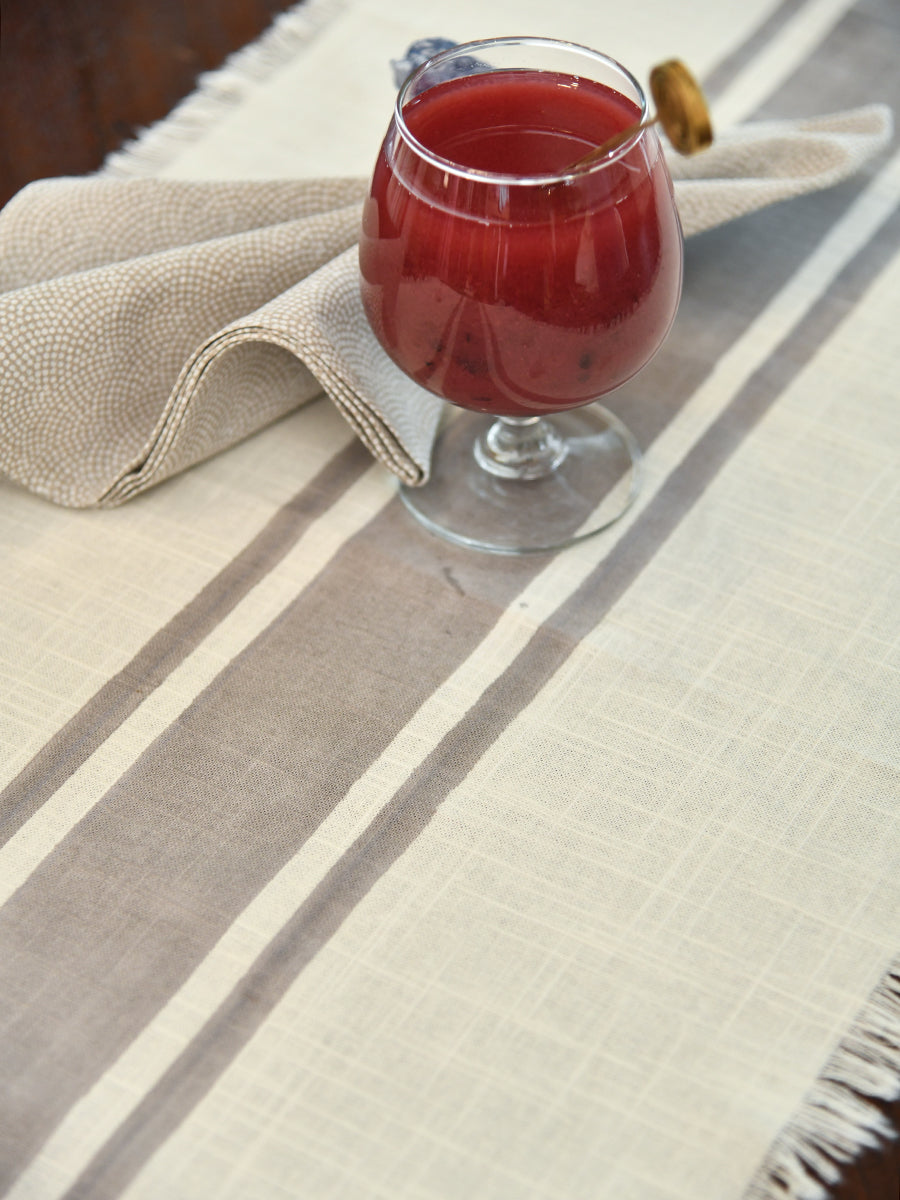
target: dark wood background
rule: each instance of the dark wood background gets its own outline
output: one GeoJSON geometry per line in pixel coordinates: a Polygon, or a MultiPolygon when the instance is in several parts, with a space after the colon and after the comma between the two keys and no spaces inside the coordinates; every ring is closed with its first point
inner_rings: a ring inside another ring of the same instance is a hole
{"type": "Polygon", "coordinates": [[[291,6],[290,0],[3,0],[0,9],[0,205],[30,180],[52,175],[80,174],[97,168],[108,153],[163,116],[194,87],[198,73],[218,67],[229,54],[257,37],[279,12],[291,6]]]}
{"type": "MultiPolygon", "coordinates": [[[[108,153],[163,116],[194,87],[199,73],[218,67],[230,53],[255,39],[293,0],[3,0],[0,9],[0,205],[29,181],[50,175],[81,174],[97,168],[108,153]]],[[[900,1200],[900,1140],[879,1138],[879,1146],[868,1152],[833,1193],[834,1200],[900,1200]]],[[[881,1106],[893,1129],[900,1129],[900,1101],[881,1106]]]]}

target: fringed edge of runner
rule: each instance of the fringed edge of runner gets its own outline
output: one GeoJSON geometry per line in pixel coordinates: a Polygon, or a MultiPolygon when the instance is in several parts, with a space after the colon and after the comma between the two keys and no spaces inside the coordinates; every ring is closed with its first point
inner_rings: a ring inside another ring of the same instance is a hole
{"type": "Polygon", "coordinates": [[[891,965],[796,1112],[778,1136],[749,1187],[744,1200],[827,1200],[834,1186],[842,1180],[846,1168],[868,1150],[876,1150],[898,1137],[896,1129],[887,1121],[877,1102],[889,1103],[900,1099],[900,956],[891,965]]]}
{"type": "Polygon", "coordinates": [[[317,36],[346,6],[346,0],[305,0],[278,16],[260,37],[230,56],[220,68],[200,75],[195,89],[159,122],[139,132],[137,137],[109,155],[100,170],[101,175],[124,178],[152,176],[177,156],[185,147],[198,139],[215,123],[242,103],[248,92],[289,62],[317,36]]]}

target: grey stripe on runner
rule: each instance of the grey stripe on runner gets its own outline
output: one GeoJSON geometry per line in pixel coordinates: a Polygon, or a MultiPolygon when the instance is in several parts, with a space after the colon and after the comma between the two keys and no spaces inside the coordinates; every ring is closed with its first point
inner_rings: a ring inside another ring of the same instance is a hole
{"type": "Polygon", "coordinates": [[[4,844],[92,754],[234,608],[260,579],[273,569],[314,521],[371,465],[371,458],[355,439],[317,473],[309,483],[277,511],[264,527],[194,598],[161,628],[123,669],[110,678],[0,793],[0,845],[4,844]]]}
{"type": "MultiPolygon", "coordinates": [[[[542,562],[499,560],[452,549],[419,532],[396,502],[349,542],[277,622],[240,655],[56,848],[0,914],[0,989],[23,997],[21,1011],[7,1024],[0,1053],[17,1073],[19,1092],[9,1121],[0,1120],[0,1160],[14,1178],[77,1098],[101,1075],[187,977],[246,904],[292,855],[426,698],[481,640],[542,562]],[[64,1009],[42,990],[47,957],[72,991],[64,1009]],[[344,717],[338,721],[318,697],[333,688],[343,689],[344,717]],[[73,1052],[56,1058],[42,1054],[48,1026],[73,1052]],[[186,907],[197,914],[190,932],[180,929],[178,914],[186,907]],[[102,998],[90,982],[100,977],[106,982],[102,998]]],[[[647,444],[664,427],[735,339],[807,257],[864,185],[860,180],[770,213],[762,213],[688,244],[688,283],[677,332],[655,362],[616,397],[616,407],[647,444]],[[760,239],[776,249],[760,255],[760,239]]],[[[831,77],[820,58],[816,71],[831,77]]]]}
{"type": "Polygon", "coordinates": [[[117,1196],[212,1087],[303,970],[390,867],[422,833],[446,798],[518,714],[531,702],[585,636],[624,593],[687,514],[738,447],[861,298],[900,244],[900,207],[809,313],[755,374],[685,458],[623,540],[535,634],[524,649],[422,763],[296,911],[186,1049],[105,1144],[66,1193],[64,1200],[104,1200],[117,1196]]]}
{"type": "Polygon", "coordinates": [[[811,2],[811,0],[783,0],[742,44],[717,64],[715,68],[704,77],[703,86],[708,96],[713,98],[725,89],[737,73],[746,66],[769,44],[775,41],[786,23],[811,2]]]}

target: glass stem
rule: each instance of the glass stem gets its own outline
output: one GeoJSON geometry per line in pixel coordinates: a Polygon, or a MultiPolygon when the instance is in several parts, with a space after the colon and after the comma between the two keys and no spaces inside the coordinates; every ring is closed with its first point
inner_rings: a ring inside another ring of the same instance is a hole
{"type": "Polygon", "coordinates": [[[509,417],[501,416],[475,442],[474,455],[479,465],[493,475],[508,479],[526,480],[543,478],[557,469],[566,456],[568,448],[565,439],[559,435],[550,422],[540,417],[509,417]]]}

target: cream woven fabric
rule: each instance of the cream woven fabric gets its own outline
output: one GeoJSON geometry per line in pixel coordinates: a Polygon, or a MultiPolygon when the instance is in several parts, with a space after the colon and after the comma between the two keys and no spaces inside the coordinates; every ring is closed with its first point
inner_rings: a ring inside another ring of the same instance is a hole
{"type": "MultiPolygon", "coordinates": [[[[0,216],[0,472],[56,503],[77,507],[115,505],[247,436],[325,390],[373,454],[402,480],[416,485],[426,478],[441,403],[411,383],[383,354],[368,327],[358,295],[355,243],[365,183],[359,179],[202,183],[161,180],[117,180],[97,178],[45,180],[24,189],[0,216]]],[[[672,163],[684,231],[690,236],[775,202],[844,180],[884,145],[890,133],[890,112],[881,105],[818,120],[740,127],[702,157],[672,163]]]]}
{"type": "MultiPolygon", "coordinates": [[[[892,1162],[900,1120],[900,748],[896,717],[900,655],[900,340],[900,149],[894,144],[844,185],[749,216],[689,240],[682,310],[659,356],[610,403],[643,445],[643,488],[629,512],[609,530],[555,555],[508,559],[469,552],[431,535],[406,513],[393,484],[331,402],[316,400],[126,504],[103,510],[59,507],[0,477],[0,1188],[8,1200],[825,1200],[855,1191],[896,1199],[892,1162]]],[[[900,9],[894,0],[643,0],[639,6],[592,0],[307,0],[114,165],[130,177],[217,183],[206,190],[130,190],[119,215],[144,237],[164,195],[185,201],[134,270],[203,240],[197,224],[232,195],[220,181],[364,177],[375,155],[393,88],[384,64],[425,29],[462,39],[527,30],[603,47],[645,79],[648,66],[675,51],[704,79],[718,128],[900,101],[900,9]]],[[[269,183],[219,228],[206,283],[183,295],[168,327],[181,339],[156,397],[141,387],[158,355],[133,338],[130,404],[146,409],[123,462],[138,461],[195,347],[273,303],[255,293],[230,310],[221,298],[246,268],[225,269],[222,242],[255,236],[257,248],[286,221],[319,220],[269,183]],[[198,294],[223,310],[192,334],[198,294]]],[[[39,277],[99,278],[112,231],[101,226],[97,259],[74,247],[74,188],[58,184],[66,224],[46,220],[39,277]]],[[[185,430],[219,434],[223,414],[193,397],[156,477],[188,458],[185,430]]],[[[727,166],[730,217],[760,198],[727,166]]],[[[172,305],[170,284],[156,280],[144,340],[172,305]]],[[[360,185],[320,198],[323,214],[357,207],[360,185]]],[[[247,385],[221,395],[244,410],[262,375],[247,368],[247,385]]],[[[272,295],[288,303],[301,278],[294,261],[272,295]]],[[[322,270],[353,256],[351,219],[345,249],[321,251],[322,270]]],[[[17,282],[7,314],[45,288],[17,282]]],[[[713,192],[677,182],[686,224],[690,194],[713,192]]],[[[57,393],[59,436],[75,433],[57,393]]],[[[240,348],[208,366],[209,387],[240,348]]],[[[296,354],[259,344],[291,370],[296,354]]]]}

